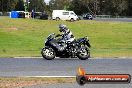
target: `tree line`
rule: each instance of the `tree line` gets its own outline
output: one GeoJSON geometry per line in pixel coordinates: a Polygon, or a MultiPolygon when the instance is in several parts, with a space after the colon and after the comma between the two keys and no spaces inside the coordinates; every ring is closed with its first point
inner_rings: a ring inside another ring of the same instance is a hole
{"type": "MultiPolygon", "coordinates": [[[[27,6],[27,10],[30,11],[34,10],[38,12],[42,12],[45,11],[49,13],[50,15],[53,9],[54,10],[59,10],[57,9],[62,10],[62,9],[69,10],[73,10],[76,14],[80,15],[84,13],[89,13],[93,15],[104,15],[121,16],[132,16],[132,0],[50,0],[49,4],[46,4],[44,0],[25,0],[31,2],[26,4],[27,6]]],[[[0,12],[6,12],[14,10],[24,11],[25,9],[24,4],[25,6],[24,0],[0,0],[0,12]]]]}

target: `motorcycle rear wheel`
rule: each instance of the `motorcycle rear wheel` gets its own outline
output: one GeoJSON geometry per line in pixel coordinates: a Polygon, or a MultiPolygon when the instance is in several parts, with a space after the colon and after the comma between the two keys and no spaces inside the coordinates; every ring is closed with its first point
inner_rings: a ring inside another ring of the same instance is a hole
{"type": "Polygon", "coordinates": [[[55,57],[55,52],[52,48],[48,47],[46,47],[42,49],[41,53],[43,58],[47,60],[53,60],[55,57]]]}

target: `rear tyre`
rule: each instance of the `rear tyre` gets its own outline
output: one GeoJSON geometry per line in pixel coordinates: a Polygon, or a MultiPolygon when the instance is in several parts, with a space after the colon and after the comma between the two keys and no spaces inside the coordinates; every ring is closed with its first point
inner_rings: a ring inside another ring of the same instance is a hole
{"type": "Polygon", "coordinates": [[[56,21],[59,21],[61,19],[58,17],[56,17],[56,21]]]}
{"type": "Polygon", "coordinates": [[[93,18],[90,18],[90,20],[93,20],[93,18]]]}
{"type": "Polygon", "coordinates": [[[53,60],[55,57],[55,52],[52,48],[48,47],[46,47],[42,49],[41,53],[43,58],[45,58],[47,60],[53,60]]]}
{"type": "Polygon", "coordinates": [[[79,59],[84,60],[88,59],[90,56],[90,51],[86,49],[84,49],[80,51],[77,56],[79,59]]]}

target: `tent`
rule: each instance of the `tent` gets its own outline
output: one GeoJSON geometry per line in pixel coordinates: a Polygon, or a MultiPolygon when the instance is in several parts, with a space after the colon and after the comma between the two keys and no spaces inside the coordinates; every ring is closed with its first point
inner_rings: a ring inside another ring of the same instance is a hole
{"type": "Polygon", "coordinates": [[[19,13],[16,11],[11,11],[10,16],[10,18],[18,18],[19,17],[19,13]]]}

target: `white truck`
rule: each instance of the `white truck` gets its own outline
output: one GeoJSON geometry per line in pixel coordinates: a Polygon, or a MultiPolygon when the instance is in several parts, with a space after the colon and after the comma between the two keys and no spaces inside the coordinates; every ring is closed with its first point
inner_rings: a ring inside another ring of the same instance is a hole
{"type": "Polygon", "coordinates": [[[52,15],[52,19],[54,20],[58,20],[56,21],[61,20],[65,20],[74,21],[78,20],[78,16],[72,11],[62,10],[53,10],[52,15]]]}

